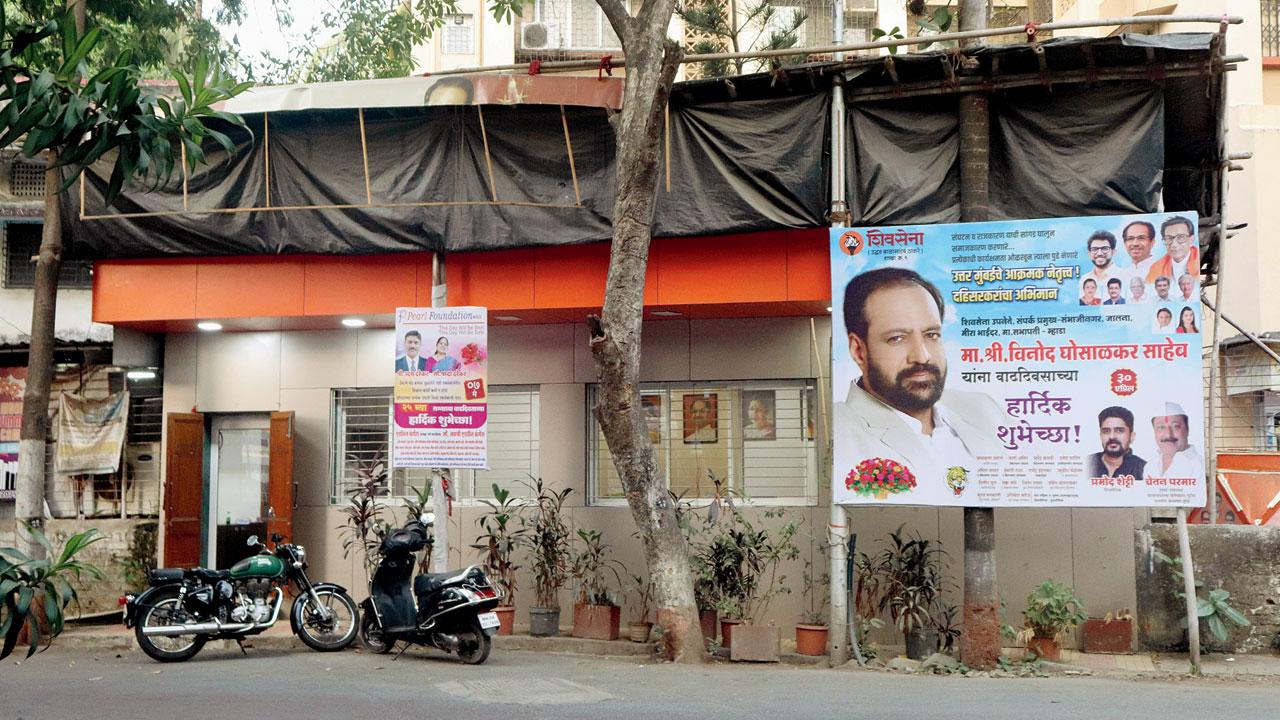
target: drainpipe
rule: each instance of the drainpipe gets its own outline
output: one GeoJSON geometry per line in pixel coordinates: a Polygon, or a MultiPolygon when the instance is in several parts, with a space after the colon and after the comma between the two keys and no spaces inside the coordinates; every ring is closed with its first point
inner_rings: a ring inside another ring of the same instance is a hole
{"type": "MultiPolygon", "coordinates": [[[[848,663],[851,636],[848,611],[847,560],[848,517],[844,507],[835,502],[835,480],[832,476],[830,515],[828,530],[828,543],[830,559],[829,586],[831,595],[828,643],[829,658],[832,667],[848,663]]],[[[829,216],[833,227],[845,227],[849,218],[845,196],[845,110],[843,88],[844,79],[841,73],[833,78],[831,117],[831,210],[829,216]]],[[[838,33],[843,24],[841,3],[835,3],[838,33]]],[[[825,461],[829,464],[833,461],[829,456],[825,461]]],[[[825,435],[831,431],[828,425],[825,435]]],[[[840,343],[833,342],[833,348],[840,343]]],[[[832,298],[833,308],[836,299],[832,298]]]]}
{"type": "MultiPolygon", "coordinates": [[[[445,572],[448,568],[449,546],[448,535],[449,521],[449,501],[444,488],[444,480],[448,473],[447,469],[437,469],[433,472],[431,493],[432,509],[436,519],[434,527],[434,541],[431,560],[431,571],[436,572],[445,572]]],[[[433,254],[432,281],[432,308],[447,307],[447,287],[445,281],[444,257],[439,251],[433,254]]]]}

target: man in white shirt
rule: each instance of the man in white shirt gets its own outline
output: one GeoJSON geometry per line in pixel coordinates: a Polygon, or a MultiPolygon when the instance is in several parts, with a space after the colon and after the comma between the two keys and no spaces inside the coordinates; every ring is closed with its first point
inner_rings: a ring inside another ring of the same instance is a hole
{"type": "Polygon", "coordinates": [[[1174,325],[1172,311],[1164,307],[1162,307],[1157,310],[1155,318],[1152,324],[1152,332],[1159,333],[1173,333],[1176,329],[1174,325]]]}
{"type": "Polygon", "coordinates": [[[1150,298],[1146,294],[1146,285],[1141,276],[1135,274],[1130,281],[1130,303],[1144,303],[1149,302],[1150,298]]]}
{"type": "Polygon", "coordinates": [[[918,487],[899,495],[899,501],[911,503],[911,496],[936,498],[955,497],[945,484],[948,468],[977,469],[976,456],[1003,454],[995,429],[1009,419],[997,403],[985,394],[944,390],[947,367],[942,340],[943,298],[936,288],[914,271],[900,268],[881,268],[856,275],[845,288],[844,309],[850,353],[863,375],[850,386],[846,401],[835,405],[834,417],[836,482],[841,483],[865,460],[888,459],[904,465],[916,479],[918,487]]]}
{"type": "Polygon", "coordinates": [[[1133,274],[1145,279],[1150,267],[1158,260],[1152,253],[1156,237],[1156,230],[1152,223],[1144,221],[1135,221],[1126,225],[1122,232],[1122,240],[1132,263],[1133,274]]]}
{"type": "Polygon", "coordinates": [[[1100,289],[1106,288],[1109,280],[1118,279],[1122,282],[1121,300],[1124,296],[1124,286],[1128,284],[1132,273],[1129,269],[1118,267],[1113,260],[1117,241],[1115,236],[1109,232],[1100,230],[1093,233],[1089,238],[1087,244],[1088,255],[1094,267],[1081,278],[1081,287],[1085,280],[1091,278],[1096,281],[1100,289]]]}
{"type": "Polygon", "coordinates": [[[1163,222],[1160,231],[1167,253],[1151,265],[1147,272],[1147,280],[1152,283],[1158,276],[1167,276],[1171,278],[1179,278],[1188,273],[1198,280],[1200,273],[1200,264],[1194,226],[1191,219],[1175,216],[1163,222]]]}
{"type": "Polygon", "coordinates": [[[1147,477],[1158,478],[1204,478],[1205,472],[1204,459],[1188,441],[1189,433],[1188,417],[1185,411],[1178,403],[1166,402],[1163,416],[1152,417],[1152,426],[1160,458],[1147,464],[1147,477]]]}

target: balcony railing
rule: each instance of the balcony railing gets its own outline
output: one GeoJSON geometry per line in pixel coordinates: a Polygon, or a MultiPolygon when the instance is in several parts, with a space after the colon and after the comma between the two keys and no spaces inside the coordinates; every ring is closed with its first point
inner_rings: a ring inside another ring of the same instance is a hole
{"type": "Polygon", "coordinates": [[[1280,57],[1280,0],[1261,0],[1261,31],[1262,51],[1263,57],[1280,57]]]}

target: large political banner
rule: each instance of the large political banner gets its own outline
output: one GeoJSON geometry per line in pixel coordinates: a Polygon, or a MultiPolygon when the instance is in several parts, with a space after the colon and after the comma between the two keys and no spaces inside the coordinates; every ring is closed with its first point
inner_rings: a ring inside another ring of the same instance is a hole
{"type": "Polygon", "coordinates": [[[1198,447],[1204,437],[1198,218],[1189,212],[1158,214],[831,230],[833,361],[834,502],[845,504],[996,506],[1203,506],[1206,496],[1204,459],[1198,447]]]}
{"type": "Polygon", "coordinates": [[[396,312],[396,349],[393,400],[393,464],[397,467],[487,469],[487,310],[482,307],[454,307],[450,308],[398,308],[396,312]]]}

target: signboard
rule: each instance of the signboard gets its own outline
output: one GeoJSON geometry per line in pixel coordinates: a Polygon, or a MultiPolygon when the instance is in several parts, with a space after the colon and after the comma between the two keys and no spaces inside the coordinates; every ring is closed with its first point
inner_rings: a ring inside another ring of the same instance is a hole
{"type": "Polygon", "coordinates": [[[1202,506],[1206,499],[1204,461],[1196,442],[1204,433],[1202,388],[1197,217],[1190,213],[1143,215],[832,230],[834,502],[845,504],[996,506],[1202,506]]]}
{"type": "Polygon", "coordinates": [[[482,307],[457,307],[453,308],[398,308],[396,312],[396,349],[393,400],[393,465],[397,467],[487,469],[487,310],[482,307]]]}
{"type": "Polygon", "coordinates": [[[0,501],[13,501],[16,497],[16,479],[18,460],[18,452],[22,414],[22,400],[25,390],[27,368],[0,368],[0,501]]]}

